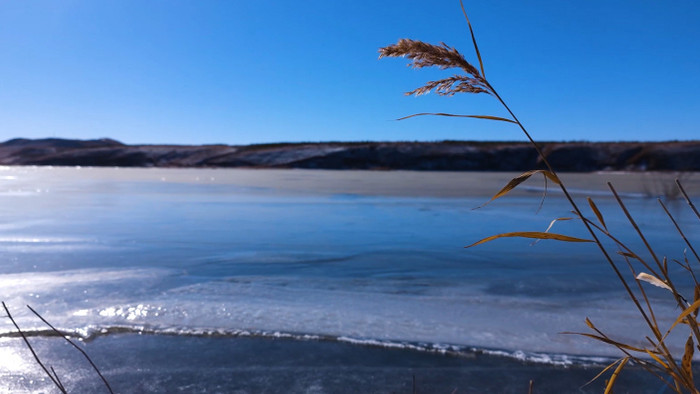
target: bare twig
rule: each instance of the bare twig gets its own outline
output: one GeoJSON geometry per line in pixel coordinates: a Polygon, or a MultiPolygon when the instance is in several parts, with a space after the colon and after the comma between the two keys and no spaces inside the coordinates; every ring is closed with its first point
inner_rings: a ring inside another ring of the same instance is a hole
{"type": "Polygon", "coordinates": [[[684,198],[691,208],[699,220],[700,218],[700,213],[693,203],[691,199],[689,197],[681,183],[678,179],[676,179],[676,183],[684,198]]]}
{"type": "Polygon", "coordinates": [[[27,305],[27,308],[33,313],[47,325],[56,333],[68,342],[72,346],[80,352],[86,359],[101,379],[108,390],[112,394],[113,394],[113,390],[106,379],[92,360],[86,352],[72,341],[63,333],[57,329],[50,323],[45,319],[35,310],[31,306],[27,305]]]}
{"type": "Polygon", "coordinates": [[[15,327],[37,362],[44,371],[49,378],[63,394],[67,392],[59,380],[55,377],[52,374],[43,363],[38,356],[31,345],[24,333],[20,328],[12,316],[4,301],[3,300],[2,305],[6,312],[7,316],[11,321],[15,327]]]}

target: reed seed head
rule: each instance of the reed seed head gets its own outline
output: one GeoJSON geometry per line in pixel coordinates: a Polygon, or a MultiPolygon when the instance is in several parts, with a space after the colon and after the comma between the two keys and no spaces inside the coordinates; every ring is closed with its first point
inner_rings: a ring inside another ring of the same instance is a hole
{"type": "Polygon", "coordinates": [[[438,95],[447,96],[451,96],[457,93],[490,93],[489,89],[480,80],[462,75],[455,75],[451,77],[436,81],[428,81],[425,85],[414,90],[404,94],[409,95],[415,95],[417,96],[429,93],[433,89],[438,95]]]}
{"type": "Polygon", "coordinates": [[[491,94],[491,89],[486,81],[476,68],[470,63],[455,49],[443,43],[435,45],[416,40],[402,39],[395,44],[379,49],[380,59],[384,57],[406,57],[412,61],[407,65],[414,68],[435,67],[443,69],[458,68],[464,71],[468,75],[457,75],[437,81],[430,81],[421,87],[405,94],[409,95],[419,95],[426,94],[433,90],[439,95],[450,96],[456,93],[486,93],[491,94]]]}

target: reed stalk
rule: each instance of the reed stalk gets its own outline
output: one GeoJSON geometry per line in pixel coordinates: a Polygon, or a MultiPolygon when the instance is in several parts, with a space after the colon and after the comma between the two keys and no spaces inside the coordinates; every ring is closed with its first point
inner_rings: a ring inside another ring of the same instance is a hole
{"type": "MultiPolygon", "coordinates": [[[[462,0],[460,5],[468,26],[479,67],[472,65],[455,49],[443,43],[435,45],[416,40],[402,39],[395,44],[379,49],[380,57],[404,57],[410,60],[409,66],[414,68],[435,67],[442,69],[458,69],[461,73],[436,81],[429,81],[423,86],[405,93],[409,95],[423,95],[432,91],[443,96],[451,96],[458,93],[485,94],[493,96],[508,113],[508,117],[477,114],[419,113],[403,117],[398,120],[427,115],[470,118],[504,122],[517,125],[538,154],[545,169],[529,171],[513,179],[491,198],[489,202],[506,195],[527,179],[538,173],[558,185],[577,218],[582,222],[591,239],[584,239],[548,232],[524,231],[499,234],[487,237],[466,247],[471,247],[505,237],[519,237],[541,239],[552,239],[565,242],[590,242],[595,244],[614,273],[650,332],[646,339],[648,347],[633,346],[614,340],[600,330],[586,317],[585,322],[593,333],[576,333],[603,342],[620,350],[625,356],[606,367],[596,378],[612,370],[605,392],[611,392],[619,375],[628,363],[636,364],[655,376],[675,393],[700,393],[695,385],[692,370],[692,360],[694,349],[700,350],[700,329],[697,318],[700,305],[700,289],[691,264],[678,262],[688,273],[695,285],[693,297],[685,297],[675,285],[670,275],[667,259],[658,256],[613,186],[608,183],[611,192],[625,216],[644,245],[647,253],[651,256],[651,262],[641,257],[609,232],[602,214],[592,199],[588,198],[589,205],[598,223],[588,218],[576,202],[539,145],[490,81],[486,79],[484,64],[473,29],[462,0]],[[644,283],[666,288],[681,311],[676,320],[668,329],[663,330],[656,318],[653,305],[644,288],[644,283]],[[672,352],[666,342],[669,334],[680,324],[688,325],[689,335],[680,357],[672,352]],[[618,249],[616,254],[622,256],[632,275],[629,279],[620,269],[604,244],[602,238],[611,239],[618,249]],[[639,264],[651,273],[637,272],[634,264],[639,264]],[[635,281],[638,292],[633,291],[629,281],[635,281]]],[[[700,258],[682,229],[660,199],[662,207],[695,258],[700,262],[700,258]]],[[[700,214],[680,183],[677,179],[676,186],[700,221],[700,214]]]]}

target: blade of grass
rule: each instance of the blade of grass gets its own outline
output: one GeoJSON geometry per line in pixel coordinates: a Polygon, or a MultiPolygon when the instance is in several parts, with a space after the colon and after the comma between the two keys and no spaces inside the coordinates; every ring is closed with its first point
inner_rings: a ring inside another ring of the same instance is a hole
{"type": "Polygon", "coordinates": [[[622,370],[629,360],[629,357],[624,357],[620,362],[618,366],[613,373],[604,392],[604,394],[608,394],[612,393],[612,390],[617,378],[622,370]]]}
{"type": "Polygon", "coordinates": [[[549,239],[567,242],[594,242],[591,240],[585,239],[568,236],[559,234],[540,232],[511,232],[507,233],[504,233],[488,237],[474,243],[465,247],[466,248],[470,248],[477,245],[492,241],[493,240],[501,238],[514,237],[526,238],[543,239],[549,239]]]}
{"type": "Polygon", "coordinates": [[[603,216],[592,199],[589,197],[587,197],[587,202],[588,200],[589,205],[598,219],[601,224],[606,231],[608,230],[604,220],[603,216]]]}
{"type": "Polygon", "coordinates": [[[59,387],[65,390],[65,387],[61,381],[53,366],[51,366],[50,369],[54,376],[59,387]]]}
{"type": "Polygon", "coordinates": [[[700,309],[700,299],[694,302],[684,310],[683,311],[678,317],[667,331],[665,335],[664,334],[664,338],[669,335],[671,331],[689,315],[695,312],[699,307],[700,309]]]}
{"type": "Polygon", "coordinates": [[[652,275],[642,272],[636,276],[636,280],[641,280],[658,287],[663,288],[669,291],[673,291],[670,286],[663,281],[656,277],[652,275]]]}
{"type": "Polygon", "coordinates": [[[646,349],[644,349],[612,340],[610,338],[588,333],[568,332],[562,332],[562,334],[578,335],[594,339],[598,341],[606,343],[625,350],[642,353],[646,353],[646,349]]]}
{"type": "MultiPolygon", "coordinates": [[[[545,231],[543,232],[548,233],[555,223],[559,221],[566,221],[571,220],[574,218],[567,217],[563,217],[561,218],[557,218],[551,221],[549,225],[545,231]]],[[[536,244],[541,240],[539,239],[537,239],[531,243],[530,246],[534,246],[536,244]]]]}
{"type": "Polygon", "coordinates": [[[550,171],[544,170],[532,170],[521,174],[514,178],[510,180],[507,184],[488,201],[477,208],[481,208],[485,206],[491,202],[508,194],[519,185],[524,182],[531,177],[539,173],[543,174],[545,181],[549,179],[557,185],[561,185],[561,181],[559,179],[555,174],[550,171]]]}
{"type": "Polygon", "coordinates": [[[465,18],[468,24],[469,29],[472,40],[477,57],[480,65],[481,74],[485,79],[485,75],[483,62],[477,43],[472,26],[468,17],[462,0],[460,0],[460,4],[465,18]]]}
{"type": "Polygon", "coordinates": [[[684,198],[691,208],[699,220],[700,218],[700,214],[692,201],[689,197],[681,183],[677,178],[675,181],[677,186],[681,192],[681,193],[684,197],[684,198]]]}
{"type": "Polygon", "coordinates": [[[693,380],[692,361],[695,345],[694,347],[693,337],[694,336],[690,335],[685,345],[684,353],[682,357],[682,364],[681,362],[683,372],[686,374],[687,378],[691,381],[693,380]]]}
{"type": "Polygon", "coordinates": [[[422,116],[437,116],[454,117],[471,118],[491,120],[502,121],[512,123],[517,123],[510,119],[505,118],[501,117],[486,115],[463,115],[459,114],[439,113],[418,113],[415,114],[399,118],[396,120],[403,120],[415,117],[422,116]]]}
{"type": "Polygon", "coordinates": [[[680,235],[699,263],[700,263],[700,257],[689,240],[688,239],[680,227],[675,219],[661,199],[657,199],[657,200],[675,227],[677,231],[680,235]]]}
{"type": "Polygon", "coordinates": [[[586,383],[579,388],[582,388],[588,386],[599,378],[606,372],[615,366],[620,362],[622,361],[622,359],[618,359],[612,363],[607,366],[594,377],[586,383]]]}

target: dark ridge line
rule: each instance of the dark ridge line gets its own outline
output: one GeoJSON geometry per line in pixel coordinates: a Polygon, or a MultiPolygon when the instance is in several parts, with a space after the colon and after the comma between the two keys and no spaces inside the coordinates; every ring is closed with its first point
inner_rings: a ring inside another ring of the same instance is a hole
{"type": "MultiPolygon", "coordinates": [[[[366,141],[344,142],[303,142],[242,145],[127,145],[113,139],[79,140],[52,138],[31,140],[19,138],[0,143],[0,165],[102,166],[113,167],[273,168],[448,171],[523,171],[542,167],[541,159],[526,141],[463,141],[447,140],[432,142],[374,142],[366,141]]],[[[562,172],[623,171],[700,171],[700,140],[688,141],[640,142],[545,142],[540,145],[548,159],[557,170],[562,172]]]]}

